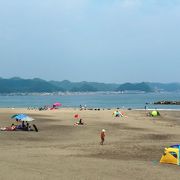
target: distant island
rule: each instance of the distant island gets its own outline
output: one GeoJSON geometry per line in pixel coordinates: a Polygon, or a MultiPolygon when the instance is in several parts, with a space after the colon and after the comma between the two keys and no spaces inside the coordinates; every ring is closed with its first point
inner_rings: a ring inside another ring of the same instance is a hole
{"type": "Polygon", "coordinates": [[[134,83],[126,83],[122,84],[108,83],[86,82],[87,81],[77,82],[71,82],[67,80],[61,81],[48,81],[41,79],[37,78],[31,79],[24,79],[17,77],[13,77],[15,78],[4,79],[6,78],[0,78],[0,93],[2,94],[17,93],[43,93],[64,92],[123,92],[121,93],[128,92],[141,92],[145,93],[152,92],[164,92],[162,91],[171,92],[180,92],[180,83],[169,83],[165,84],[161,83],[152,83],[148,82],[134,83]]]}

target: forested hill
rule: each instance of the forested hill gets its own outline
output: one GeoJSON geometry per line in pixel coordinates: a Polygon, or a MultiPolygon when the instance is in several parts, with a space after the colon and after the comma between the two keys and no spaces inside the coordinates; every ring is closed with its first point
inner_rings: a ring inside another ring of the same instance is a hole
{"type": "Polygon", "coordinates": [[[0,92],[1,94],[6,93],[31,93],[38,92],[36,93],[50,92],[48,93],[55,92],[88,92],[109,91],[124,91],[122,92],[129,91],[153,92],[156,91],[170,91],[168,92],[180,91],[180,83],[172,83],[168,84],[158,83],[144,83],[146,82],[138,83],[126,83],[122,84],[108,83],[86,82],[87,81],[79,82],[71,82],[67,80],[61,81],[48,81],[37,78],[31,79],[24,79],[16,77],[8,79],[0,78],[0,92]]]}
{"type": "Polygon", "coordinates": [[[119,86],[117,90],[120,91],[140,91],[149,92],[153,92],[153,88],[151,88],[148,84],[143,82],[144,83],[136,83],[134,84],[130,83],[126,83],[119,86]]]}
{"type": "Polygon", "coordinates": [[[0,93],[21,93],[28,92],[26,93],[37,92],[53,92],[60,91],[64,90],[60,88],[56,86],[55,86],[48,82],[47,81],[36,78],[34,79],[26,79],[16,78],[6,79],[0,78],[0,93]]]}

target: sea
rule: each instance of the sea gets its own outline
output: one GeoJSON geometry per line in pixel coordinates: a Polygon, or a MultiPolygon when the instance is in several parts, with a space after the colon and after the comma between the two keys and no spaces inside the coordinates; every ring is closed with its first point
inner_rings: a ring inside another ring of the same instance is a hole
{"type": "Polygon", "coordinates": [[[180,101],[180,92],[176,93],[165,92],[157,93],[119,93],[103,92],[99,93],[91,93],[67,94],[63,94],[57,95],[52,94],[22,95],[0,95],[0,108],[37,108],[47,106],[52,106],[52,103],[59,102],[63,105],[59,108],[79,108],[80,106],[88,108],[105,108],[140,109],[161,109],[180,110],[180,105],[154,105],[153,103],[157,101],[161,101],[165,100],[172,101],[180,101]]]}

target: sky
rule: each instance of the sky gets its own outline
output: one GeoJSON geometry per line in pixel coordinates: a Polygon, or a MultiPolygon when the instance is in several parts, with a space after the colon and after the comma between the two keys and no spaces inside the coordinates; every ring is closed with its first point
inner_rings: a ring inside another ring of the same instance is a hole
{"type": "Polygon", "coordinates": [[[180,73],[179,69],[180,65],[180,0],[33,0],[29,1],[19,0],[0,0],[0,77],[4,78],[19,77],[27,79],[38,78],[57,81],[68,80],[75,82],[83,81],[113,83],[136,82],[161,82],[165,83],[172,82],[179,82],[180,73]]]}

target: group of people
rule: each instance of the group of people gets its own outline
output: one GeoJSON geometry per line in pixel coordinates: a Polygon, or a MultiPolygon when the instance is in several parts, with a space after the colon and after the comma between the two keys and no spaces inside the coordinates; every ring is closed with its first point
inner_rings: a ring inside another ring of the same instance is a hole
{"type": "Polygon", "coordinates": [[[87,108],[87,106],[85,104],[84,106],[80,105],[79,109],[80,107],[80,110],[86,110],[87,108]]]}
{"type": "Polygon", "coordinates": [[[17,131],[19,129],[20,130],[31,131],[32,130],[31,126],[27,121],[26,124],[23,120],[22,123],[16,126],[17,131]]]}
{"type": "Polygon", "coordinates": [[[38,130],[35,124],[33,124],[33,128],[32,129],[31,125],[27,122],[22,121],[21,124],[15,125],[14,122],[11,126],[5,127],[1,127],[0,130],[3,131],[11,131],[20,130],[27,131],[31,131],[36,130],[34,131],[38,132],[38,130]]]}

